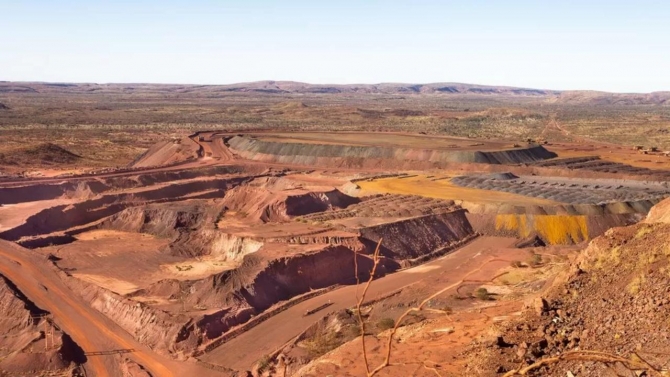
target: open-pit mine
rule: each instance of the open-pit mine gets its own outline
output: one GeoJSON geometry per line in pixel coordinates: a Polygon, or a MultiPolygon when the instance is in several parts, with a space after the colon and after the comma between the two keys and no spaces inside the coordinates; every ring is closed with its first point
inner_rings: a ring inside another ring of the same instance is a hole
{"type": "MultiPolygon", "coordinates": [[[[630,148],[611,146],[613,159],[582,149],[575,143],[522,143],[393,132],[344,132],[204,131],[158,142],[126,167],[43,177],[4,176],[0,181],[0,294],[0,375],[165,376],[236,376],[273,371],[287,375],[345,375],[337,371],[302,368],[337,345],[317,349],[319,329],[362,304],[372,318],[388,317],[447,286],[444,297],[457,297],[449,310],[468,307],[480,286],[502,274],[508,274],[508,291],[489,288],[490,293],[502,295],[514,288],[541,289],[512,280],[511,265],[543,265],[540,255],[557,256],[614,228],[639,223],[654,205],[670,195],[669,171],[622,163],[630,148]],[[361,282],[373,278],[363,303],[361,282]]],[[[435,299],[432,308],[446,307],[435,299]]]]}

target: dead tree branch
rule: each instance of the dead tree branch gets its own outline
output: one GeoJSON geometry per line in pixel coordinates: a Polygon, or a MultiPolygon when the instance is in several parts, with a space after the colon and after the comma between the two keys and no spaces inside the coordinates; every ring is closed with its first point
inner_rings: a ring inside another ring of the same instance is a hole
{"type": "MultiPolygon", "coordinates": [[[[380,260],[379,253],[382,240],[380,238],[373,255],[373,265],[367,282],[360,297],[357,302],[357,306],[356,310],[360,328],[363,356],[367,375],[371,377],[370,371],[365,342],[365,323],[361,311],[367,292],[375,276],[377,267],[380,260]]],[[[357,262],[355,262],[356,276],[357,281],[359,282],[357,262]]],[[[354,256],[354,260],[357,260],[356,256],[354,256]]]]}
{"type": "Polygon", "coordinates": [[[545,358],[525,367],[512,370],[506,373],[503,377],[526,376],[530,372],[536,369],[563,361],[584,361],[599,362],[607,364],[618,363],[623,364],[626,368],[637,371],[646,371],[652,376],[663,376],[662,371],[654,367],[634,353],[631,358],[626,358],[598,351],[592,351],[581,350],[566,352],[554,357],[545,358]]]}

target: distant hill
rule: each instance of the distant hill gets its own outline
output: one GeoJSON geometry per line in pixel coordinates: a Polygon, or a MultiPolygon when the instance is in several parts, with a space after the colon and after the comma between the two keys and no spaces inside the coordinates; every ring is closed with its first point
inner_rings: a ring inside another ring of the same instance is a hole
{"type": "Polygon", "coordinates": [[[532,97],[558,103],[600,105],[604,104],[621,105],[670,105],[670,92],[657,92],[644,94],[632,93],[612,93],[592,91],[566,91],[500,86],[492,86],[457,83],[440,83],[418,84],[393,83],[333,85],[327,84],[312,84],[289,81],[260,81],[254,82],[223,85],[133,84],[52,83],[32,82],[0,82],[0,93],[23,94],[41,93],[46,94],[71,93],[124,94],[162,94],[209,95],[231,93],[246,93],[266,95],[299,94],[331,95],[342,94],[434,95],[455,96],[479,96],[532,97]]]}
{"type": "Polygon", "coordinates": [[[41,144],[0,152],[0,165],[34,166],[53,165],[65,165],[75,163],[82,159],[82,157],[67,150],[57,145],[50,143],[41,144]]]}
{"type": "Polygon", "coordinates": [[[562,93],[558,98],[558,102],[569,104],[611,105],[659,105],[670,106],[670,92],[657,92],[645,94],[629,93],[631,94],[613,93],[590,91],[567,91],[562,93]]]}
{"type": "Polygon", "coordinates": [[[224,85],[185,85],[163,84],[95,84],[86,83],[78,84],[63,83],[17,82],[0,82],[0,93],[44,93],[67,92],[112,92],[121,93],[144,92],[202,93],[213,92],[246,92],[272,94],[292,93],[317,94],[357,93],[378,94],[493,94],[536,96],[559,95],[559,91],[497,86],[490,86],[455,83],[410,84],[396,83],[366,84],[334,85],[312,84],[288,81],[259,81],[255,82],[224,85]]]}

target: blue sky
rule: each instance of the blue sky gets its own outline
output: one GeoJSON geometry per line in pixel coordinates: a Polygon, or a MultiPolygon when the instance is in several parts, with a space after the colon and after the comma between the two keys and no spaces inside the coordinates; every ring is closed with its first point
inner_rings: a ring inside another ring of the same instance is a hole
{"type": "Polygon", "coordinates": [[[555,89],[589,89],[622,92],[644,92],[670,90],[670,1],[594,1],[501,0],[497,1],[358,0],[320,1],[204,1],[139,0],[133,1],[0,0],[0,80],[72,82],[132,82],[218,84],[263,80],[291,80],[315,83],[456,82],[555,89]]]}

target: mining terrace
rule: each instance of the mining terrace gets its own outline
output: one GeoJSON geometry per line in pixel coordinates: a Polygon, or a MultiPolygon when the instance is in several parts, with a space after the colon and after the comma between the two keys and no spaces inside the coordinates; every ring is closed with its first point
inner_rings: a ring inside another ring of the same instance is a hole
{"type": "Polygon", "coordinates": [[[381,299],[410,285],[447,274],[455,279],[476,270],[493,276],[500,267],[481,258],[517,255],[523,247],[573,245],[586,242],[614,227],[633,224],[644,218],[652,206],[670,195],[666,165],[654,169],[635,163],[635,153],[624,147],[508,143],[401,133],[254,132],[242,133],[210,131],[158,142],[127,167],[45,178],[4,177],[0,182],[0,294],[7,316],[0,319],[5,330],[0,351],[0,369],[11,375],[25,375],[34,370],[78,370],[87,375],[232,376],[251,369],[264,357],[275,354],[327,314],[355,306],[357,282],[370,276],[374,249],[379,243],[382,257],[368,298],[381,299]]]}

